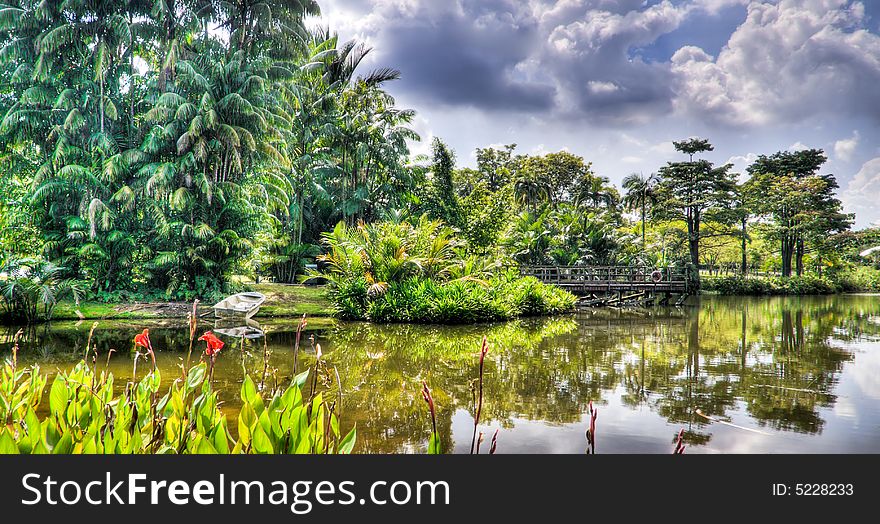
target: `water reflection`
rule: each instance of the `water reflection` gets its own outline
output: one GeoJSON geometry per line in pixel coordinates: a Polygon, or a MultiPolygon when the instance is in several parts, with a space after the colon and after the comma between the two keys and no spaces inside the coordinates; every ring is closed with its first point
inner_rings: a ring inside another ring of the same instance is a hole
{"type": "MultiPolygon", "coordinates": [[[[430,426],[419,390],[423,379],[434,389],[444,449],[460,452],[469,450],[477,349],[484,335],[492,344],[486,367],[482,430],[488,434],[500,427],[499,452],[583,452],[584,413],[590,400],[599,406],[597,449],[601,452],[671,452],[674,435],[684,426],[690,452],[880,452],[880,296],[838,296],[797,298],[705,298],[696,307],[624,311],[607,309],[583,311],[570,316],[475,326],[370,325],[361,323],[309,322],[316,342],[305,341],[298,368],[313,365],[315,344],[320,344],[331,371],[322,380],[337,395],[336,372],[342,385],[343,422],[358,423],[359,452],[424,451],[430,426]],[[748,431],[719,423],[718,419],[758,431],[748,431]]],[[[231,329],[215,375],[227,408],[235,407],[243,368],[261,375],[265,350],[270,354],[268,381],[282,383],[293,375],[294,320],[231,329]]],[[[60,323],[28,333],[22,358],[52,371],[82,356],[91,323],[60,323]]],[[[123,380],[131,377],[131,339],[144,323],[105,322],[95,331],[93,341],[101,355],[115,348],[109,367],[123,380]]],[[[166,381],[173,379],[186,356],[188,329],[180,322],[148,325],[166,381]]],[[[0,351],[8,354],[12,330],[0,337],[0,351]]]]}

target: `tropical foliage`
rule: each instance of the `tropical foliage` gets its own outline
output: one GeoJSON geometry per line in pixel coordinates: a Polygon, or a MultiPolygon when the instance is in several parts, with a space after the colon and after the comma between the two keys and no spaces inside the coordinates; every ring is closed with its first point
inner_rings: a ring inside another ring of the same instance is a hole
{"type": "Polygon", "coordinates": [[[533,278],[520,278],[516,271],[503,271],[498,263],[475,255],[468,255],[463,241],[456,239],[451,228],[424,215],[414,225],[407,222],[383,222],[349,227],[342,223],[324,237],[329,253],[320,257],[326,266],[323,272],[314,274],[330,281],[330,295],[340,317],[378,322],[414,322],[455,323],[503,320],[519,316],[550,314],[569,310],[574,304],[574,297],[565,291],[542,283],[533,278]]]}
{"type": "Polygon", "coordinates": [[[129,383],[119,395],[114,388],[114,376],[103,371],[99,373],[84,360],[67,372],[56,376],[48,392],[48,412],[41,418],[38,414],[48,380],[38,366],[18,370],[14,357],[0,369],[0,418],[5,424],[0,430],[0,454],[305,454],[350,453],[355,445],[356,429],[342,436],[333,403],[324,401],[320,392],[308,399],[302,393],[309,371],[296,376],[288,387],[267,394],[259,392],[253,380],[247,375],[241,388],[242,405],[237,417],[237,439],[230,432],[226,416],[219,408],[218,393],[210,385],[205,362],[190,368],[184,377],[176,379],[165,393],[161,393],[161,375],[158,369],[153,370],[137,383],[129,383]]]}
{"type": "Polygon", "coordinates": [[[369,49],[354,43],[342,43],[328,31],[307,32],[303,18],[318,11],[314,1],[217,3],[194,1],[154,2],[22,1],[0,7],[0,55],[4,89],[0,145],[15,167],[3,186],[28,187],[27,198],[4,202],[2,207],[32,218],[29,226],[41,235],[41,256],[65,268],[65,275],[86,279],[95,293],[140,287],[165,290],[171,296],[207,295],[222,290],[231,274],[259,269],[293,282],[318,235],[338,220],[370,219],[398,202],[407,189],[407,141],[418,138],[407,126],[413,112],[396,108],[393,100],[380,86],[398,76],[394,70],[380,70],[358,77],[355,71],[369,49]],[[226,30],[226,35],[207,31],[216,25],[226,30]]]}

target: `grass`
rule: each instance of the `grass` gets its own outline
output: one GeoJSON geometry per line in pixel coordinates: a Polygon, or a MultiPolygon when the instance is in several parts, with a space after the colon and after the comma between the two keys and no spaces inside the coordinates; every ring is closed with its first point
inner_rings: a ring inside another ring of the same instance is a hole
{"type": "Polygon", "coordinates": [[[324,287],[287,284],[262,283],[260,284],[248,284],[248,288],[266,295],[267,299],[257,316],[262,317],[291,317],[306,314],[311,317],[328,317],[333,315],[334,310],[324,287]]]}
{"type": "MultiPolygon", "coordinates": [[[[191,309],[191,304],[182,302],[107,303],[92,301],[82,301],[78,307],[73,301],[66,300],[59,303],[53,316],[53,320],[140,319],[184,318],[191,309]],[[82,317],[77,314],[78,309],[82,317]]],[[[267,283],[247,284],[248,288],[266,295],[267,299],[256,318],[272,317],[295,317],[306,314],[312,317],[328,317],[333,315],[333,308],[323,287],[267,283]]],[[[201,309],[207,306],[202,304],[201,309]]]]}

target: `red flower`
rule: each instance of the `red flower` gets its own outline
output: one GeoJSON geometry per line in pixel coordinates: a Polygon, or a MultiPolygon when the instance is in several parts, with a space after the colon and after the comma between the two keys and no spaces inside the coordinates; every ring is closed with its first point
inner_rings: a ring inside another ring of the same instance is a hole
{"type": "Polygon", "coordinates": [[[142,333],[135,336],[134,341],[135,344],[144,348],[152,352],[151,342],[149,336],[149,329],[144,329],[142,333]]]}
{"type": "Polygon", "coordinates": [[[216,355],[221,350],[224,345],[224,342],[215,336],[211,331],[207,331],[197,340],[205,341],[207,346],[206,349],[205,354],[212,357],[216,355]]]}

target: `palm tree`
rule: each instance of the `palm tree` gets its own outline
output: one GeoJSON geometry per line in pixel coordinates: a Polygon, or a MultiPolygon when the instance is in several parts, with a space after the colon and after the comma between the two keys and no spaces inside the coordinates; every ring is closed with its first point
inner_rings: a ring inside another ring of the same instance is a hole
{"type": "Polygon", "coordinates": [[[642,244],[645,245],[646,239],[646,224],[647,210],[657,203],[656,187],[659,182],[659,178],[654,172],[646,177],[641,174],[632,173],[623,179],[622,186],[626,193],[624,197],[623,203],[629,211],[639,210],[641,214],[642,236],[642,244]]]}
{"type": "Polygon", "coordinates": [[[536,177],[529,174],[524,174],[516,178],[514,185],[514,190],[517,200],[525,205],[527,211],[534,212],[540,202],[544,202],[549,199],[551,191],[549,184],[536,177]]]}
{"type": "Polygon", "coordinates": [[[610,182],[607,177],[598,177],[587,172],[581,179],[576,190],[575,201],[576,207],[584,207],[587,203],[591,209],[598,209],[604,206],[606,209],[613,209],[618,205],[620,197],[618,192],[610,182]]]}

